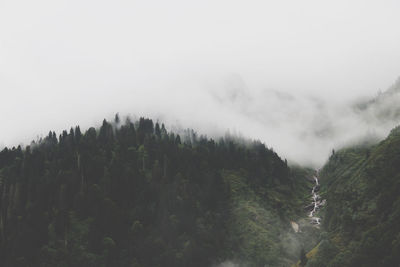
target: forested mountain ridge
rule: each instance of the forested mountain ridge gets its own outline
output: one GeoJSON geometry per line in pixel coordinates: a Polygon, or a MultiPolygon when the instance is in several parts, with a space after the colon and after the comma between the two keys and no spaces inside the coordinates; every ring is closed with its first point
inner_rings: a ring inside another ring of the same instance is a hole
{"type": "Polygon", "coordinates": [[[128,120],[122,126],[118,115],[112,123],[105,120],[99,129],[90,128],[83,134],[78,126],[58,136],[52,131],[43,139],[24,148],[6,148],[0,152],[0,266],[210,266],[232,258],[253,266],[272,264],[286,266],[297,259],[297,249],[287,252],[281,239],[282,233],[288,230],[290,219],[302,216],[302,207],[309,188],[306,180],[307,172],[291,170],[275,152],[259,142],[226,138],[218,141],[198,136],[192,131],[186,131],[184,137],[166,130],[164,126],[144,118],[134,123],[128,120]],[[264,228],[265,238],[258,239],[256,231],[264,228]],[[261,246],[275,252],[266,255],[261,246]]]}
{"type": "Polygon", "coordinates": [[[400,121],[400,108],[398,104],[400,100],[400,76],[388,89],[383,92],[379,91],[377,95],[371,99],[360,101],[353,106],[353,110],[359,115],[361,119],[369,122],[373,122],[377,125],[385,125],[383,124],[391,125],[391,127],[400,121]]]}
{"type": "Polygon", "coordinates": [[[321,171],[321,181],[323,194],[328,204],[324,212],[323,223],[325,233],[314,257],[308,262],[307,266],[386,266],[391,267],[400,265],[400,127],[393,129],[388,137],[375,146],[357,146],[340,150],[332,154],[328,162],[321,171]]]}

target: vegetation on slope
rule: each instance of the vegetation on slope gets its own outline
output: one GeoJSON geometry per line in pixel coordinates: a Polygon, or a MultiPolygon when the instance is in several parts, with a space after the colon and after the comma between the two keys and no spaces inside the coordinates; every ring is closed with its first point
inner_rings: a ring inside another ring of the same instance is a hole
{"type": "Polygon", "coordinates": [[[274,186],[254,188],[249,187],[247,183],[250,179],[247,171],[243,169],[239,171],[223,171],[223,178],[229,183],[231,190],[231,217],[228,223],[228,240],[227,244],[228,254],[228,258],[245,266],[289,266],[299,258],[301,249],[304,245],[305,241],[301,236],[306,236],[306,233],[301,233],[295,234],[290,225],[290,220],[294,220],[304,216],[303,207],[306,199],[309,195],[309,183],[301,170],[294,168],[291,172],[291,179],[285,184],[282,183],[274,186]]]}
{"type": "Polygon", "coordinates": [[[260,142],[248,142],[226,138],[218,141],[198,136],[192,131],[188,131],[182,136],[167,131],[164,126],[144,118],[134,123],[129,120],[122,126],[117,115],[113,123],[104,120],[100,129],[91,128],[82,134],[78,126],[57,136],[52,131],[43,139],[24,148],[7,148],[0,152],[0,266],[209,266],[231,258],[240,258],[255,266],[279,261],[281,251],[279,234],[289,220],[301,213],[302,195],[295,195],[295,187],[299,187],[301,192],[306,191],[305,179],[300,183],[299,176],[273,151],[260,142]]]}
{"type": "Polygon", "coordinates": [[[316,256],[306,266],[397,266],[400,262],[400,128],[398,127],[383,141],[376,145],[367,147],[356,147],[344,149],[333,154],[321,172],[321,183],[328,203],[323,220],[324,227],[327,232],[320,245],[316,256]]]}

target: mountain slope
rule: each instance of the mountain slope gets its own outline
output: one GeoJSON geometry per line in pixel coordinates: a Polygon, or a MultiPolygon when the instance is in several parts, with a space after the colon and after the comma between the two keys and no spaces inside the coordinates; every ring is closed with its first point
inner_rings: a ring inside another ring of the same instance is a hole
{"type": "Polygon", "coordinates": [[[265,187],[253,188],[248,186],[249,174],[246,170],[234,171],[223,171],[223,178],[230,184],[231,192],[231,216],[228,222],[228,240],[227,244],[228,254],[228,258],[243,266],[290,266],[299,259],[300,253],[302,248],[315,244],[316,233],[309,223],[302,224],[300,233],[295,233],[290,226],[290,220],[297,220],[302,218],[305,214],[303,211],[304,204],[309,197],[310,183],[307,178],[311,171],[309,170],[300,170],[293,167],[291,170],[291,181],[270,187],[265,187]]]}
{"type": "Polygon", "coordinates": [[[354,111],[361,116],[362,119],[366,121],[372,122],[377,125],[382,125],[387,124],[393,127],[393,123],[399,123],[400,117],[400,108],[398,104],[400,100],[400,76],[392,86],[383,92],[379,92],[377,96],[367,101],[361,101],[357,103],[354,107],[354,111]]]}
{"type": "Polygon", "coordinates": [[[24,148],[3,149],[0,154],[0,265],[5,266],[210,266],[230,259],[244,261],[249,267],[277,263],[287,266],[298,259],[297,248],[283,255],[279,254],[286,250],[282,235],[290,230],[290,220],[298,218],[303,214],[302,206],[308,195],[310,184],[304,177],[307,171],[291,170],[277,154],[262,143],[226,138],[218,141],[198,136],[192,131],[187,131],[181,136],[167,131],[164,126],[144,118],[134,123],[128,121],[121,126],[118,116],[112,124],[104,120],[100,129],[89,128],[83,135],[79,127],[63,132],[58,138],[53,131],[45,138],[24,148]]]}
{"type": "Polygon", "coordinates": [[[390,135],[383,141],[376,145],[367,147],[363,146],[344,149],[333,154],[321,172],[321,182],[324,194],[328,203],[323,220],[324,227],[327,232],[320,245],[316,256],[306,266],[398,266],[400,262],[400,148],[400,128],[398,127],[391,131],[390,135]]]}

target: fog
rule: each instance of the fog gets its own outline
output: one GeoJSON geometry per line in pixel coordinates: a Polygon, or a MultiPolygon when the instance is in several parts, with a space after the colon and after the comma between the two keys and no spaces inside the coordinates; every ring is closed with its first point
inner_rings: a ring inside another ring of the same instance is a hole
{"type": "Polygon", "coordinates": [[[35,1],[1,0],[0,5],[0,147],[27,143],[51,130],[58,131],[79,124],[84,128],[99,124],[104,117],[110,118],[119,111],[121,115],[148,116],[164,121],[171,127],[190,127],[210,136],[224,135],[227,131],[262,140],[289,161],[319,166],[325,161],[332,149],[354,142],[365,136],[381,138],[397,123],[396,108],[400,97],[385,97],[363,109],[355,108],[364,99],[371,99],[392,85],[400,74],[400,22],[398,1],[343,1],[296,1],[292,0],[276,1],[91,1],[35,1]],[[382,114],[390,114],[389,119],[385,119],[382,114]]]}

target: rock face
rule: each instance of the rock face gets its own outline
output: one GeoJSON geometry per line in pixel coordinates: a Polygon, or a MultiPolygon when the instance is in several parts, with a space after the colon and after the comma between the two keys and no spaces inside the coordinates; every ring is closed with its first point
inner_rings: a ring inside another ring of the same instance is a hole
{"type": "Polygon", "coordinates": [[[291,220],[291,225],[294,231],[297,233],[299,232],[299,226],[296,222],[292,221],[291,220]]]}

